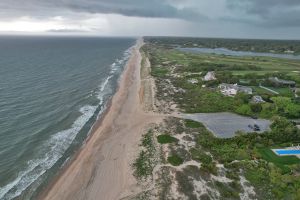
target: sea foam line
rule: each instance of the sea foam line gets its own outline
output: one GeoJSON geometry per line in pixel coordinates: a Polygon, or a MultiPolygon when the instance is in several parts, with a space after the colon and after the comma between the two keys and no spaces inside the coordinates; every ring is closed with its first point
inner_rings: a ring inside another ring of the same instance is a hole
{"type": "Polygon", "coordinates": [[[69,147],[75,138],[77,134],[94,114],[98,106],[85,106],[80,109],[80,112],[83,114],[72,124],[72,128],[64,130],[52,135],[48,142],[43,145],[43,149],[46,149],[48,152],[41,156],[45,157],[32,160],[27,163],[28,167],[24,171],[20,172],[17,178],[9,184],[0,189],[0,199],[12,199],[18,196],[35,181],[49,169],[62,157],[64,153],[69,147]]]}
{"type": "MultiPolygon", "coordinates": [[[[64,154],[67,149],[68,149],[79,132],[94,114],[97,110],[97,106],[85,105],[79,111],[83,114],[77,118],[70,128],[59,132],[51,136],[49,140],[45,142],[42,149],[48,150],[40,155],[41,158],[34,159],[27,162],[27,168],[19,173],[17,177],[11,182],[3,187],[0,187],[0,199],[9,200],[19,196],[25,190],[34,182],[37,180],[59,160],[64,154]]],[[[99,89],[97,93],[97,98],[100,100],[99,105],[103,105],[104,97],[108,92],[104,92],[107,88],[109,82],[114,76],[117,71],[120,71],[121,67],[125,65],[129,58],[131,54],[131,48],[128,48],[123,54],[122,58],[115,61],[111,66],[110,75],[100,84],[99,89]]],[[[103,113],[103,109],[101,109],[99,114],[103,113]]]]}

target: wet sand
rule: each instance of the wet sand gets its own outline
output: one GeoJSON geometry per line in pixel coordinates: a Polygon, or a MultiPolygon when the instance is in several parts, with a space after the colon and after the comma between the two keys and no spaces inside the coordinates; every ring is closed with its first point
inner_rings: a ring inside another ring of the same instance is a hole
{"type": "Polygon", "coordinates": [[[139,190],[135,179],[132,174],[132,169],[131,165],[138,151],[138,147],[142,134],[149,124],[154,123],[158,123],[163,120],[163,116],[152,112],[144,112],[142,104],[145,97],[141,98],[140,92],[141,86],[140,70],[141,66],[141,55],[138,49],[144,44],[140,38],[132,51],[132,55],[128,62],[120,80],[118,91],[113,97],[110,105],[105,115],[102,119],[101,124],[96,128],[87,142],[75,158],[40,198],[47,200],[73,200],[77,199],[84,200],[113,200],[125,198],[135,193],[139,190]]]}

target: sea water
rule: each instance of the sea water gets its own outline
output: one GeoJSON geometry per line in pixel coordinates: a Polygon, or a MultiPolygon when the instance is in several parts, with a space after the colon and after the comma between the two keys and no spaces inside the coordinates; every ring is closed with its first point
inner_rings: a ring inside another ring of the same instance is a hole
{"type": "Polygon", "coordinates": [[[116,90],[120,75],[130,55],[130,48],[135,42],[135,38],[101,38],[65,37],[1,36],[0,41],[0,199],[32,199],[51,179],[77,149],[82,145],[95,121],[104,110],[107,102],[116,90]]]}

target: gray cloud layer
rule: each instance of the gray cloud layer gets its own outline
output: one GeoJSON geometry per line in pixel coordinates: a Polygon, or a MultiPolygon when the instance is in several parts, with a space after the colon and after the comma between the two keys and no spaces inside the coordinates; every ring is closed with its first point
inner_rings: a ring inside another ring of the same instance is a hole
{"type": "Polygon", "coordinates": [[[191,20],[204,18],[203,14],[187,9],[176,9],[170,1],[164,0],[50,0],[52,1],[46,0],[13,0],[1,0],[0,5],[0,15],[3,17],[13,17],[25,15],[32,15],[36,17],[46,17],[50,15],[56,14],[60,14],[66,11],[70,12],[70,11],[90,13],[119,14],[127,16],[152,17],[157,18],[177,18],[191,20]]]}
{"type": "Polygon", "coordinates": [[[37,19],[45,19],[57,16],[63,16],[76,22],[76,17],[84,17],[84,15],[77,15],[77,13],[86,14],[95,14],[99,13],[106,14],[118,14],[128,16],[147,18],[161,18],[180,19],[205,27],[209,24],[213,24],[217,27],[224,27],[224,23],[232,25],[236,29],[241,26],[246,27],[250,30],[267,28],[270,29],[282,29],[287,28],[299,30],[300,24],[300,0],[0,0],[0,21],[6,21],[16,19],[23,16],[28,16],[37,19]],[[234,26],[231,24],[237,24],[234,26]]]}
{"type": "Polygon", "coordinates": [[[235,20],[240,20],[240,22],[245,22],[252,23],[258,25],[273,27],[300,27],[300,0],[231,0],[227,0],[227,4],[229,9],[233,11],[240,10],[244,11],[245,15],[243,16],[235,16],[235,20]]]}

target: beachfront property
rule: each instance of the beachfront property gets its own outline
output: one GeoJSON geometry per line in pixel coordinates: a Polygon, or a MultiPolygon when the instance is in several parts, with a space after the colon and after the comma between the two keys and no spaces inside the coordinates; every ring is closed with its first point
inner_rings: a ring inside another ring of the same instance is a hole
{"type": "Polygon", "coordinates": [[[296,82],[294,81],[280,79],[276,77],[270,77],[269,80],[271,82],[278,86],[286,86],[294,88],[296,86],[296,82]]]}
{"type": "Polygon", "coordinates": [[[250,87],[243,86],[236,84],[231,84],[223,83],[218,86],[220,89],[221,93],[227,96],[234,96],[239,92],[241,92],[247,94],[252,94],[252,88],[250,87]]]}
{"type": "Polygon", "coordinates": [[[204,76],[203,80],[205,81],[209,81],[216,80],[215,73],[214,71],[211,71],[207,72],[208,73],[204,76]]]}
{"type": "Polygon", "coordinates": [[[281,156],[291,156],[293,155],[298,157],[299,159],[300,157],[300,145],[298,144],[299,145],[295,146],[288,147],[284,149],[272,149],[272,150],[276,155],[281,156]]]}

